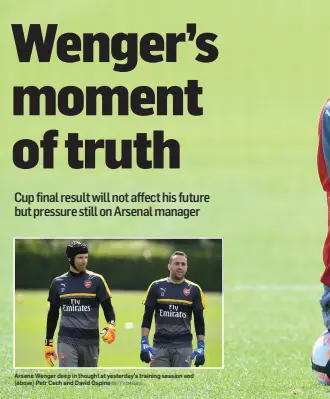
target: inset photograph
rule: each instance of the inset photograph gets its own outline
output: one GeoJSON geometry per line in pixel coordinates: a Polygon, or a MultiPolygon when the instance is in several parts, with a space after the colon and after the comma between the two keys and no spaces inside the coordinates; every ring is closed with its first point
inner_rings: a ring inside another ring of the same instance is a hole
{"type": "Polygon", "coordinates": [[[14,242],[15,254],[14,275],[15,287],[14,326],[14,368],[45,368],[49,367],[72,368],[190,368],[198,369],[213,368],[223,368],[223,282],[222,265],[223,239],[185,239],[163,238],[130,239],[74,238],[16,238],[14,242]]]}

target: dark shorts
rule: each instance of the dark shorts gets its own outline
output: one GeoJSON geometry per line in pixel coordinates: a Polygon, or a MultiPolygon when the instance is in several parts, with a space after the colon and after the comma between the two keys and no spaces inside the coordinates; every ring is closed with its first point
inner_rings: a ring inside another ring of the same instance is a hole
{"type": "Polygon", "coordinates": [[[59,367],[98,367],[99,346],[76,345],[72,345],[65,343],[58,343],[58,351],[59,367]]]}
{"type": "Polygon", "coordinates": [[[191,367],[191,363],[192,347],[180,348],[159,348],[155,347],[154,349],[156,353],[155,357],[151,360],[150,367],[191,367]]]}

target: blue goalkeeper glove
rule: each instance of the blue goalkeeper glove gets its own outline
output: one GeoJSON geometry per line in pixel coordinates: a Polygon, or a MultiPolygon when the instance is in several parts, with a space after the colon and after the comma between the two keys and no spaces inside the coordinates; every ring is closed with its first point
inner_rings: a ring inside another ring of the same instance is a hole
{"type": "Polygon", "coordinates": [[[195,365],[197,367],[204,365],[205,361],[204,350],[205,346],[205,342],[202,340],[198,340],[198,345],[194,352],[192,354],[192,358],[191,356],[192,361],[196,356],[195,365]]]}
{"type": "Polygon", "coordinates": [[[147,337],[142,337],[141,342],[141,348],[140,357],[141,361],[145,362],[146,363],[150,363],[151,359],[151,356],[155,356],[155,352],[153,348],[149,345],[149,342],[147,337]]]}

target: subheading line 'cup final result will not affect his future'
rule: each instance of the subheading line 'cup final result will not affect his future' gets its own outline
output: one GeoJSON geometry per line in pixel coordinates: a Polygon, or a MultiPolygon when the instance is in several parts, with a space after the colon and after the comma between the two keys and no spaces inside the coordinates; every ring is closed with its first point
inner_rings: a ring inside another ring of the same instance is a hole
{"type": "Polygon", "coordinates": [[[143,192],[139,192],[135,194],[130,194],[126,193],[120,194],[112,194],[109,192],[102,192],[95,194],[84,192],[80,194],[62,194],[57,192],[53,193],[48,193],[38,192],[35,194],[25,194],[17,191],[14,196],[15,202],[20,203],[20,202],[29,204],[36,203],[66,203],[107,202],[111,203],[126,202],[146,202],[150,203],[163,202],[197,203],[201,202],[210,203],[210,195],[206,194],[201,194],[185,193],[181,192],[177,195],[170,192],[155,193],[151,194],[143,192]]]}

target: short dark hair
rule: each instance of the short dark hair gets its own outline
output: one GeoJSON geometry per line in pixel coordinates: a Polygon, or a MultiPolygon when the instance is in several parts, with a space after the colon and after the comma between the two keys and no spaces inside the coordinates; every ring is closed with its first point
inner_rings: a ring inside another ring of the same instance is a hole
{"type": "Polygon", "coordinates": [[[174,257],[174,256],[178,255],[183,256],[186,258],[187,261],[187,257],[186,253],[185,253],[182,251],[176,251],[170,256],[169,263],[171,264],[174,257]]]}

